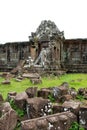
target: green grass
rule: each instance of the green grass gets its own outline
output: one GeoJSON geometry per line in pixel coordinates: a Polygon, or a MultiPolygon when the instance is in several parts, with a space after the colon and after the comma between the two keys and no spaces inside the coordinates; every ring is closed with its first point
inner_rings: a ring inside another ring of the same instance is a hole
{"type": "Polygon", "coordinates": [[[11,84],[9,85],[2,85],[1,83],[4,79],[0,77],[0,92],[3,96],[5,100],[7,96],[7,94],[8,92],[13,91],[20,92],[25,91],[26,88],[33,86],[37,86],[39,89],[43,87],[49,87],[58,86],[62,83],[64,82],[68,82],[70,87],[75,87],[77,89],[81,87],[83,87],[87,88],[87,74],[67,74],[63,75],[59,77],[52,76],[50,77],[43,77],[42,80],[42,84],[34,85],[28,80],[30,79],[25,79],[20,82],[18,82],[14,79],[11,79],[11,84]]]}

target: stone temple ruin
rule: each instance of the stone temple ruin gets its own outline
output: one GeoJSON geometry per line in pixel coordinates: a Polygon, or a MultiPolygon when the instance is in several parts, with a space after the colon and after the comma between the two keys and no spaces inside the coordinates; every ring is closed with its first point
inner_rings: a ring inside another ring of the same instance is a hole
{"type": "Polygon", "coordinates": [[[61,69],[60,68],[60,56],[61,54],[60,49],[63,43],[64,37],[64,35],[62,31],[61,33],[57,27],[54,22],[48,21],[42,21],[40,25],[37,29],[35,33],[31,33],[33,34],[29,37],[31,42],[33,42],[33,46],[36,51],[33,58],[34,62],[34,66],[43,67],[45,69],[50,69],[48,68],[55,70],[61,69]]]}
{"type": "Polygon", "coordinates": [[[87,51],[86,53],[87,47],[87,39],[65,39],[63,30],[62,33],[57,27],[54,22],[45,20],[43,21],[42,21],[38,28],[37,28],[35,32],[31,33],[31,36],[29,36],[29,41],[19,42],[14,42],[10,43],[0,44],[0,70],[3,71],[9,71],[16,67],[17,66],[25,62],[26,62],[25,67],[29,67],[29,69],[32,65],[37,70],[43,71],[41,70],[51,71],[55,71],[57,72],[61,70],[67,71],[80,72],[86,72],[87,70],[87,51]]]}
{"type": "MultiPolygon", "coordinates": [[[[3,73],[3,77],[7,80],[1,83],[6,84],[10,84],[10,80],[11,74],[17,74],[18,78],[17,77],[16,81],[21,81],[23,77],[24,78],[30,78],[30,79],[33,84],[37,84],[37,83],[39,79],[39,83],[41,83],[40,75],[35,72],[43,73],[43,72],[60,74],[61,73],[65,71],[83,72],[87,72],[87,52],[86,54],[87,46],[87,39],[65,39],[64,36],[64,32],[60,32],[60,31],[57,27],[54,22],[48,21],[44,20],[46,21],[42,21],[40,25],[34,33],[31,33],[31,36],[29,36],[29,41],[25,42],[17,42],[1,44],[0,47],[0,70],[3,71],[9,71],[12,73],[3,73]],[[25,73],[28,72],[30,73],[25,73]]],[[[69,88],[68,83],[65,82],[59,86],[57,86],[50,88],[43,88],[38,90],[35,86],[28,88],[23,92],[19,93],[15,92],[10,92],[8,93],[6,101],[5,102],[1,94],[0,95],[0,130],[13,130],[19,125],[21,130],[69,130],[73,122],[78,122],[80,128],[80,124],[85,130],[87,130],[87,103],[78,101],[77,98],[78,95],[83,96],[86,101],[87,99],[87,91],[84,87],[84,89],[79,89],[78,92],[73,88],[69,88]],[[19,116],[15,111],[15,109],[21,110],[21,115],[19,116]]]]}
{"type": "Polygon", "coordinates": [[[21,62],[25,60],[26,62],[25,66],[23,67],[27,68],[25,67],[31,68],[33,65],[33,68],[36,68],[36,70],[41,70],[39,71],[46,70],[50,71],[53,70],[59,70],[61,67],[61,52],[63,44],[64,39],[64,35],[62,31],[61,33],[57,27],[54,22],[48,21],[44,20],[46,21],[42,21],[39,27],[37,28],[35,33],[31,33],[31,36],[29,36],[29,42],[19,42],[7,43],[3,45],[1,43],[0,50],[1,53],[0,58],[0,66],[1,70],[6,70],[6,69],[10,70],[17,66],[21,62]]]}

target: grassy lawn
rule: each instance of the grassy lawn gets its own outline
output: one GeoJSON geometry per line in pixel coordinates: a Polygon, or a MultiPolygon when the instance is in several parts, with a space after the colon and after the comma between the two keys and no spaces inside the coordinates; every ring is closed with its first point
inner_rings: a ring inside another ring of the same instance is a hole
{"type": "Polygon", "coordinates": [[[64,75],[63,75],[59,77],[52,76],[50,77],[43,77],[42,80],[42,84],[37,85],[33,85],[29,80],[30,79],[25,79],[20,82],[18,82],[14,79],[11,79],[11,84],[9,85],[2,85],[1,83],[4,79],[0,77],[0,93],[3,95],[4,99],[7,97],[7,93],[11,91],[21,92],[25,90],[27,88],[33,86],[37,86],[39,89],[43,87],[49,87],[58,86],[62,83],[64,82],[68,82],[70,87],[75,87],[77,89],[81,87],[85,87],[86,89],[87,85],[87,74],[66,74],[64,75]]]}

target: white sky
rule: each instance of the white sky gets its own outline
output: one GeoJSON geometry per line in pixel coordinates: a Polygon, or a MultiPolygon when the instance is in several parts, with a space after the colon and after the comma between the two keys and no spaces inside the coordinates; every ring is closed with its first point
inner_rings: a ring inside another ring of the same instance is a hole
{"type": "Polygon", "coordinates": [[[87,0],[0,0],[0,43],[10,42],[17,41],[26,41],[28,40],[28,36],[32,33],[30,32],[35,32],[42,20],[50,20],[55,22],[60,31],[64,31],[65,37],[66,38],[87,38],[87,0]]]}

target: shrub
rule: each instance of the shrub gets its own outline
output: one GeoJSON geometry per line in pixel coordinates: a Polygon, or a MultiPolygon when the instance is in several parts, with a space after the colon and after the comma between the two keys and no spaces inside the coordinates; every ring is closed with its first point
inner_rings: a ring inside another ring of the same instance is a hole
{"type": "Polygon", "coordinates": [[[76,122],[73,122],[71,125],[70,129],[68,130],[86,130],[76,122]]]}
{"type": "Polygon", "coordinates": [[[25,115],[26,111],[21,109],[16,106],[13,99],[12,98],[9,102],[11,106],[16,112],[19,117],[23,117],[25,115]]]}

